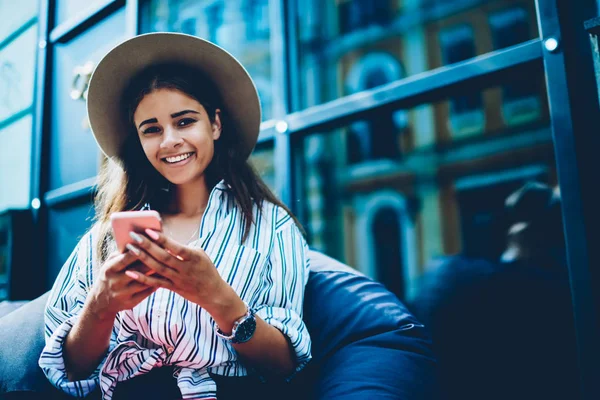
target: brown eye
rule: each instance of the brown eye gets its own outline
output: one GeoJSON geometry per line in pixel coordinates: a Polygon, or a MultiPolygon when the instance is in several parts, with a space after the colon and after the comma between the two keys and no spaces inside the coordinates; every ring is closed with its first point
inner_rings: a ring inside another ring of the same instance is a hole
{"type": "Polygon", "coordinates": [[[151,127],[141,132],[145,135],[148,134],[157,133],[161,130],[157,127],[151,127]]]}
{"type": "Polygon", "coordinates": [[[184,118],[179,121],[178,120],[177,126],[181,127],[189,125],[197,121],[193,120],[195,119],[188,118],[184,118]]]}

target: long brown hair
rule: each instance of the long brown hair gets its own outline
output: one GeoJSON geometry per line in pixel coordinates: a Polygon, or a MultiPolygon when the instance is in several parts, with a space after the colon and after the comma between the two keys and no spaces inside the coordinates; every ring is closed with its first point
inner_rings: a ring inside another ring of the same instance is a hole
{"type": "Polygon", "coordinates": [[[224,180],[229,186],[237,204],[241,208],[245,221],[244,242],[247,238],[253,223],[253,205],[261,207],[264,200],[272,203],[287,211],[304,234],[301,224],[285,205],[275,196],[249,163],[241,147],[242,142],[235,133],[227,129],[227,110],[222,108],[218,92],[210,80],[197,71],[180,64],[160,64],[151,66],[136,76],[130,83],[122,98],[121,108],[130,128],[119,156],[106,160],[99,171],[97,193],[95,199],[96,223],[99,227],[97,251],[101,262],[105,261],[111,249],[112,234],[110,226],[110,216],[113,212],[139,210],[148,202],[159,212],[178,212],[170,208],[173,191],[164,190],[171,184],[152,165],[143,151],[133,120],[133,115],[144,96],[158,89],[172,89],[177,90],[195,99],[205,108],[211,122],[215,119],[217,109],[221,109],[222,131],[220,138],[215,141],[215,150],[213,158],[205,172],[209,189],[213,188],[219,181],[224,180]]]}

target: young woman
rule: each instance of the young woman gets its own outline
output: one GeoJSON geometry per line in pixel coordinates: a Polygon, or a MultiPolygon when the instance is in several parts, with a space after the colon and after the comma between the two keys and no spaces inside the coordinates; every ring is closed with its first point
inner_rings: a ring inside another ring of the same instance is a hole
{"type": "Polygon", "coordinates": [[[54,285],[46,310],[46,345],[38,362],[53,385],[75,396],[85,396],[99,385],[103,398],[110,399],[117,384],[162,366],[172,366],[182,398],[216,398],[217,387],[210,374],[227,376],[276,375],[288,379],[310,360],[310,338],[302,319],[304,287],[308,277],[308,249],[297,220],[266,186],[246,162],[259,133],[260,107],[255,85],[238,61],[222,49],[197,37],[171,33],[140,35],[121,44],[107,54],[95,70],[88,90],[88,113],[95,138],[108,159],[101,172],[96,203],[97,220],[64,265],[54,285]],[[162,213],[163,232],[130,233],[136,245],[128,245],[126,252],[118,254],[110,226],[111,213],[151,208],[162,213]]]}

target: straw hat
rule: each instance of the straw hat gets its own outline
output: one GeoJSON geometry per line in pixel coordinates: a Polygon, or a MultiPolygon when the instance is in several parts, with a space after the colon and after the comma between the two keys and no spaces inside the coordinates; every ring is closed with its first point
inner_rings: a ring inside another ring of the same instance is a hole
{"type": "Polygon", "coordinates": [[[96,67],[89,84],[87,100],[87,111],[93,134],[101,150],[109,157],[117,156],[128,131],[128,123],[121,108],[121,97],[131,79],[148,66],[163,63],[180,63],[201,71],[207,78],[211,79],[219,92],[227,118],[226,125],[241,139],[245,157],[249,156],[255,146],[259,133],[261,118],[261,110],[257,90],[247,71],[236,58],[220,47],[212,43],[194,36],[176,33],[150,33],[131,38],[118,45],[106,54],[96,67]]]}

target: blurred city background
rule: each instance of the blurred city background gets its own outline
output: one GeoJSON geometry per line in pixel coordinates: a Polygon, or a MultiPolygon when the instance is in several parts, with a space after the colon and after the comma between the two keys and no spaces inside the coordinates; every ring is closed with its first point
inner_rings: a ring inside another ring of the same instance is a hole
{"type": "MultiPolygon", "coordinates": [[[[580,72],[587,80],[579,85],[594,88],[592,57],[551,58],[564,48],[559,39],[583,30],[584,21],[597,15],[588,0],[561,15],[556,1],[512,0],[92,0],[0,0],[0,280],[0,299],[32,298],[49,289],[63,263],[92,221],[91,201],[97,172],[103,160],[90,131],[85,110],[88,81],[95,64],[112,46],[137,33],[169,31],[193,34],[217,43],[242,60],[258,87],[263,109],[262,131],[251,161],[272,189],[292,208],[306,228],[310,245],[376,279],[408,303],[417,299],[424,276],[445,258],[453,255],[496,262],[507,256],[507,234],[515,222],[505,200],[528,181],[547,185],[557,195],[571,188],[563,215],[584,217],[585,149],[572,145],[569,138],[584,119],[561,113],[555,120],[550,111],[575,104],[569,62],[589,63],[580,72]],[[568,138],[552,140],[558,129],[563,129],[568,138]],[[544,29],[555,35],[555,42],[547,40],[544,29]],[[15,251],[17,239],[27,243],[15,251]]],[[[591,232],[574,223],[567,231],[571,253],[572,275],[588,270],[593,258],[587,245],[591,232]]],[[[582,300],[574,298],[575,306],[593,303],[588,286],[582,287],[582,300]]],[[[593,42],[586,36],[580,51],[591,53],[593,42]]],[[[567,259],[564,251],[556,259],[566,270],[567,259]]]]}
{"type": "MultiPolygon", "coordinates": [[[[409,294],[431,258],[461,252],[497,259],[505,242],[498,226],[506,197],[529,179],[556,185],[557,181],[542,65],[522,65],[503,80],[491,81],[485,89],[464,82],[456,92],[412,107],[372,109],[351,123],[335,123],[295,140],[291,154],[278,154],[273,137],[262,140],[251,158],[267,183],[281,196],[281,184],[295,185],[294,208],[307,229],[311,245],[383,282],[401,297],[409,294]],[[292,179],[278,180],[277,172],[287,157],[293,157],[292,179]]],[[[309,109],[407,78],[417,79],[422,73],[530,41],[538,36],[535,7],[533,0],[463,1],[298,1],[294,22],[294,57],[285,57],[282,21],[269,0],[235,1],[196,1],[154,0],[139,2],[139,32],[174,31],[198,35],[219,44],[241,60],[257,84],[264,112],[264,125],[284,119],[287,113],[309,109]]],[[[89,224],[90,200],[73,205],[64,205],[60,195],[90,187],[102,160],[85,119],[86,82],[96,61],[128,34],[127,10],[123,6],[89,28],[55,44],[46,84],[50,85],[48,127],[47,189],[50,194],[48,284],[89,224]]],[[[2,143],[2,164],[0,209],[30,207],[32,172],[32,132],[39,22],[37,0],[14,2],[4,0],[1,14],[12,17],[2,27],[0,112],[2,143]]],[[[93,8],[87,1],[57,1],[54,22],[58,27],[93,8]]],[[[97,7],[115,2],[99,1],[97,7]]]]}

